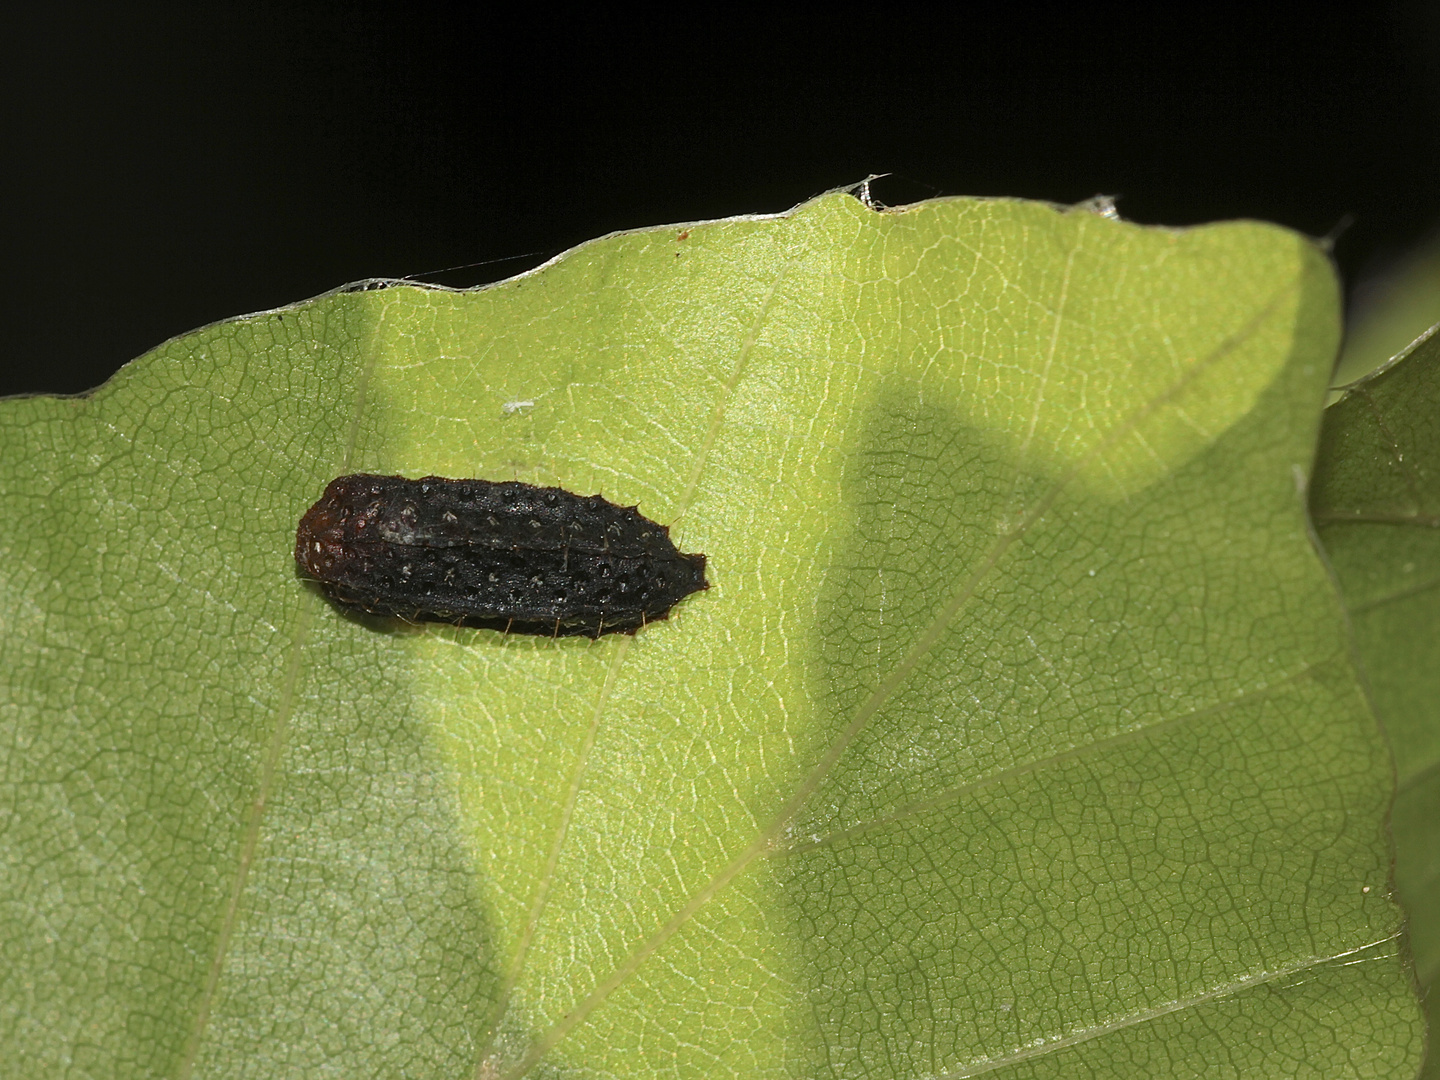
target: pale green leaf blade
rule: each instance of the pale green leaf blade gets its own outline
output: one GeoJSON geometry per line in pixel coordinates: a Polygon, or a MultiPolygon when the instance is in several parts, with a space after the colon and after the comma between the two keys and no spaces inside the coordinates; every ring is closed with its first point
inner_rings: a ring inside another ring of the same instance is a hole
{"type": "MultiPolygon", "coordinates": [[[[1394,880],[1409,918],[1410,941],[1420,984],[1429,992],[1440,973],[1440,338],[1430,337],[1400,361],[1353,387],[1326,412],[1313,497],[1316,523],[1341,585],[1376,709],[1386,729],[1395,757],[1397,788],[1392,823],[1397,848],[1394,880]]],[[[1426,994],[1432,1033],[1440,1016],[1440,996],[1426,994]]],[[[1425,1075],[1440,1078],[1440,1061],[1430,1055],[1425,1075]]]]}
{"type": "Polygon", "coordinates": [[[0,417],[2,675],[8,690],[3,958],[19,974],[0,991],[0,1028],[22,1075],[816,1076],[1103,1075],[1402,1075],[1418,1061],[1419,1020],[1387,890],[1389,761],[1348,659],[1339,604],[1309,540],[1302,492],[1336,335],[1334,278],[1305,239],[1258,224],[1163,232],[1033,203],[948,199],[882,214],[835,194],[783,215],[617,235],[582,247],[533,274],[470,294],[406,287],[347,293],[197,332],[157,350],[89,400],[7,402],[0,417]],[[632,638],[552,639],[347,620],[294,577],[294,521],[334,474],[360,470],[527,479],[635,504],[710,561],[713,588],[632,638]]]}

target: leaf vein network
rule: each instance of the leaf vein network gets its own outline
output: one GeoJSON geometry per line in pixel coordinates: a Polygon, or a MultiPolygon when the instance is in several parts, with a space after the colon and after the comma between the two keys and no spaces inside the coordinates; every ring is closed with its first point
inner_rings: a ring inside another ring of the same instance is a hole
{"type": "MultiPolygon", "coordinates": [[[[1293,290],[1297,282],[1288,281],[1279,285],[1269,299],[1237,330],[1097,442],[1052,484],[1013,528],[999,535],[990,553],[949,598],[888,676],[881,681],[757,838],[694,893],[690,899],[575,1006],[534,1043],[521,1060],[502,1074],[504,1080],[516,1080],[525,1075],[715,896],[759,858],[771,852],[780,837],[867,723],[906,681],[1010,548],[1041,520],[1072,481],[1097,458],[1132,433],[1143,422],[1184,393],[1194,381],[1223,361],[1260,328],[1293,290]]],[[[783,271],[774,283],[741,352],[741,358],[714,413],[703,451],[712,447],[723,416],[725,397],[738,378],[783,277],[783,271]]],[[[687,489],[687,497],[694,492],[704,461],[698,461],[687,489]]]]}

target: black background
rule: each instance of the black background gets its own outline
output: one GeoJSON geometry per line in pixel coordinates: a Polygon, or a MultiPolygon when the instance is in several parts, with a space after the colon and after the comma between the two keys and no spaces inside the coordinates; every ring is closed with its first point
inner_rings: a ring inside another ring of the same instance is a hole
{"type": "Polygon", "coordinates": [[[81,392],[164,339],[225,316],[282,305],[362,277],[415,275],[457,286],[498,279],[608,230],[785,209],[823,190],[886,171],[874,194],[892,205],[942,194],[1017,195],[1070,203],[1099,193],[1118,195],[1121,214],[1139,222],[1181,225],[1234,217],[1264,217],[1322,237],[1348,221],[1334,252],[1348,286],[1376,271],[1440,223],[1440,28],[1429,3],[1330,7],[1196,5],[1188,14],[1162,13],[1162,5],[1000,5],[878,10],[834,8],[803,13],[691,5],[669,22],[635,12],[524,20],[491,5],[133,6],[107,12],[46,7],[0,25],[4,45],[0,392],[81,392]]]}

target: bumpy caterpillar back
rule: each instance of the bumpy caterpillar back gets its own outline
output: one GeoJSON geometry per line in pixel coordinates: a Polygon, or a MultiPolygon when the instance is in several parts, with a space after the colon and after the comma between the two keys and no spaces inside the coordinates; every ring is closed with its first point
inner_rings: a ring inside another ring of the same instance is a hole
{"type": "Polygon", "coordinates": [[[598,635],[616,631],[630,632],[668,615],[671,608],[690,593],[707,588],[705,555],[680,552],[669,538],[667,528],[603,498],[516,482],[355,474],[336,478],[299,522],[294,556],[301,573],[319,581],[330,599],[343,606],[376,614],[492,627],[525,633],[598,635]]]}

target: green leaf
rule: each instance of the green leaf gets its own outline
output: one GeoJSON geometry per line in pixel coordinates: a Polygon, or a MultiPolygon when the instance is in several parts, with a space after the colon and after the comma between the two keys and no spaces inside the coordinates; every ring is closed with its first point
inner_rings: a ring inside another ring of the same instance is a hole
{"type": "Polygon", "coordinates": [[[1167,232],[1029,202],[951,199],[880,212],[835,193],[783,215],[622,234],[588,244],[524,277],[466,294],[404,286],[348,292],[204,329],[160,347],[86,400],[14,400],[0,408],[0,671],[4,692],[0,1037],[11,1076],[821,1077],[1407,1075],[1423,1038],[1388,882],[1390,762],[1351,663],[1340,603],[1310,541],[1303,492],[1337,332],[1335,281],[1324,257],[1303,237],[1252,222],[1167,232]],[[333,475],[358,470],[521,479],[633,503],[710,561],[712,588],[633,637],[549,638],[346,618],[294,575],[294,523],[333,475]]]}
{"type": "MultiPolygon", "coordinates": [[[[1314,518],[1341,585],[1377,712],[1388,733],[1395,759],[1397,787],[1392,823],[1396,845],[1395,884],[1409,918],[1410,940],[1419,981],[1428,993],[1440,975],[1440,336],[1420,342],[1406,357],[1348,389],[1344,398],[1326,411],[1313,495],[1314,518]]],[[[1432,1032],[1440,1021],[1440,995],[1429,993],[1427,1007],[1432,1032]]],[[[1440,1055],[1429,1056],[1425,1076],[1440,1077],[1440,1055]]]]}

